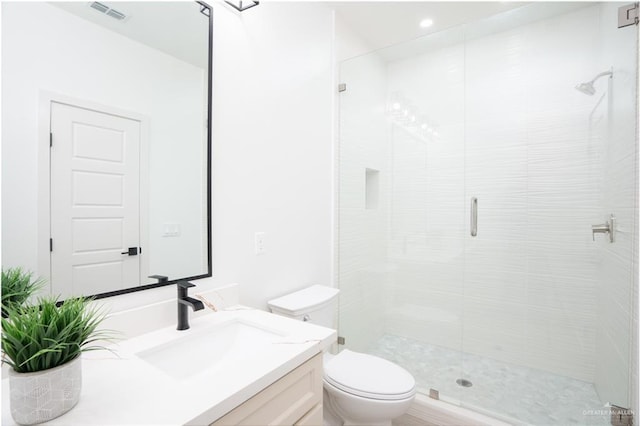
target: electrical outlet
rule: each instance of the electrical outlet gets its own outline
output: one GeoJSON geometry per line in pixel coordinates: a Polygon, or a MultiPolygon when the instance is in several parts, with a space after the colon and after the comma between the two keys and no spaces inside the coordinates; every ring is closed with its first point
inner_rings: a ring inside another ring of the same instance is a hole
{"type": "Polygon", "coordinates": [[[263,232],[256,232],[255,235],[255,253],[256,255],[260,255],[265,253],[265,233],[263,232]]]}

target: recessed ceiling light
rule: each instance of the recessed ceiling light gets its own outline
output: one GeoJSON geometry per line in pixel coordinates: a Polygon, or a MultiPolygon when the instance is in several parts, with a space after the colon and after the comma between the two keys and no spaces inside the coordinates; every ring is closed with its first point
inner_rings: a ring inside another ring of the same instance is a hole
{"type": "Polygon", "coordinates": [[[433,25],[433,20],[431,19],[422,19],[424,20],[420,21],[420,27],[425,28],[427,28],[433,25]]]}

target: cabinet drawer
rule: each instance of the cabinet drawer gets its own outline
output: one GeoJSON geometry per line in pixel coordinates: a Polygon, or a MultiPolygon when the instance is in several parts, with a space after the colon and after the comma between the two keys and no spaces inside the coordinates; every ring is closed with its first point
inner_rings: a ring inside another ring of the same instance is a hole
{"type": "Polygon", "coordinates": [[[313,408],[302,418],[294,425],[296,426],[323,426],[323,408],[322,404],[318,404],[313,408]]]}
{"type": "Polygon", "coordinates": [[[212,426],[231,425],[293,425],[315,406],[322,402],[322,354],[318,354],[280,379],[222,417],[214,422],[212,426]]]}

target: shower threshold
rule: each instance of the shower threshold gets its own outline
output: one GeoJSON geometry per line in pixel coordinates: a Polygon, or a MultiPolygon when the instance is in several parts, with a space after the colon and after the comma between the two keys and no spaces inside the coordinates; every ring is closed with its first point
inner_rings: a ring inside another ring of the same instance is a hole
{"type": "Polygon", "coordinates": [[[461,406],[517,424],[542,426],[569,425],[610,426],[610,418],[604,405],[599,399],[593,384],[579,380],[528,367],[520,366],[454,350],[395,335],[386,334],[370,345],[367,352],[399,364],[415,376],[417,388],[421,393],[428,394],[430,388],[437,389],[443,401],[459,401],[461,406]],[[456,382],[461,378],[471,382],[473,386],[462,386],[456,382]]]}

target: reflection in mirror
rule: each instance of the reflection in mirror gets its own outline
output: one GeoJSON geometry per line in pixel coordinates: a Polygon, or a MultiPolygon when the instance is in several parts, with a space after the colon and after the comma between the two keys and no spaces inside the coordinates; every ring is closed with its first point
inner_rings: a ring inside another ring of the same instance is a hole
{"type": "Polygon", "coordinates": [[[211,9],[200,2],[102,2],[2,3],[2,148],[3,152],[2,267],[21,266],[48,280],[51,293],[67,298],[72,295],[110,295],[147,288],[165,275],[170,281],[211,276],[209,191],[210,171],[209,87],[210,76],[211,9]]]}

